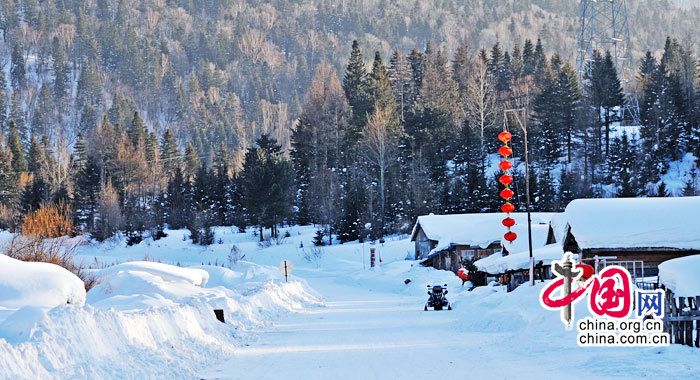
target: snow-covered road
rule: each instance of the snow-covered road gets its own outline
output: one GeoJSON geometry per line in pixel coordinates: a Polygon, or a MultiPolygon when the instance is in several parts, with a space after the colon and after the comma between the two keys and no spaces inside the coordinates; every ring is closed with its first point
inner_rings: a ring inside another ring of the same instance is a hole
{"type": "MultiPolygon", "coordinates": [[[[524,378],[579,378],[598,379],[658,376],[665,379],[684,378],[698,369],[696,352],[680,346],[664,348],[580,348],[575,345],[575,332],[564,332],[560,324],[555,324],[551,333],[520,328],[526,323],[516,310],[495,318],[491,309],[497,307],[493,298],[485,304],[477,300],[482,296],[474,295],[474,303],[456,303],[454,311],[426,312],[421,309],[426,298],[413,292],[405,293],[372,290],[358,282],[341,282],[337,277],[307,276],[308,283],[324,297],[326,306],[307,310],[290,315],[259,331],[258,338],[223,362],[203,370],[197,376],[206,379],[387,379],[510,379],[516,376],[524,378]]],[[[523,297],[515,303],[528,301],[535,289],[527,289],[528,293],[507,297],[523,297]]]]}
{"type": "MultiPolygon", "coordinates": [[[[466,368],[465,341],[469,341],[473,347],[492,343],[499,338],[498,334],[481,335],[477,334],[459,334],[449,328],[455,320],[457,314],[448,311],[424,312],[422,308],[425,299],[416,297],[374,292],[355,286],[341,285],[327,278],[309,279],[311,285],[326,297],[326,307],[291,315],[260,334],[258,342],[242,349],[226,362],[202,372],[201,377],[208,379],[261,379],[265,378],[312,379],[328,379],[336,377],[357,379],[380,378],[433,378],[444,374],[456,376],[466,368]]],[[[485,367],[489,367],[489,357],[478,358],[485,367]]]]}

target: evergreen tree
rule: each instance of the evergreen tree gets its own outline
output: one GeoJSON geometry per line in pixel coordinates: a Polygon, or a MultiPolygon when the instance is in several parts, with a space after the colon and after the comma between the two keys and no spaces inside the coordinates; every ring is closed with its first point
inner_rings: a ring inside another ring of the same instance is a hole
{"type": "Polygon", "coordinates": [[[668,190],[664,181],[661,181],[658,187],[656,192],[656,196],[661,197],[668,197],[671,195],[670,194],[668,190]]]}
{"type": "Polygon", "coordinates": [[[7,109],[8,103],[5,89],[6,87],[5,77],[3,73],[0,77],[0,130],[6,133],[7,129],[6,128],[7,126],[6,122],[8,117],[7,109]]]}
{"type": "MultiPolygon", "coordinates": [[[[10,154],[3,149],[0,149],[0,205],[10,208],[13,208],[17,195],[17,175],[12,168],[11,163],[10,154]]],[[[9,226],[3,225],[2,228],[8,228],[9,226]]]]}
{"type": "Polygon", "coordinates": [[[347,66],[343,81],[343,87],[347,99],[352,111],[352,117],[350,123],[353,127],[349,132],[348,136],[351,142],[359,140],[359,131],[364,124],[366,119],[366,115],[372,106],[372,103],[368,101],[367,74],[365,65],[359,45],[358,40],[353,40],[350,57],[347,66]]]}
{"type": "Polygon", "coordinates": [[[129,126],[128,133],[131,142],[134,147],[142,147],[145,142],[146,130],[145,131],[143,120],[140,116],[138,112],[135,112],[132,120],[129,126]]]}
{"type": "Polygon", "coordinates": [[[101,169],[95,157],[84,155],[81,165],[75,177],[75,182],[73,198],[73,215],[75,226],[80,230],[93,228],[97,211],[100,192],[101,176],[101,169]]]}
{"type": "Polygon", "coordinates": [[[524,44],[523,51],[524,75],[534,75],[537,64],[537,62],[535,54],[535,50],[531,40],[526,39],[524,44]]]}
{"type": "MultiPolygon", "coordinates": [[[[395,50],[390,60],[390,66],[387,73],[399,112],[400,120],[404,121],[404,113],[408,112],[408,111],[412,105],[412,99],[411,94],[413,93],[412,84],[412,76],[411,67],[408,59],[397,50],[395,50]]],[[[458,47],[458,54],[460,51],[458,47]]]]}
{"type": "Polygon", "coordinates": [[[185,156],[184,173],[186,178],[193,178],[200,166],[200,162],[195,149],[191,142],[189,142],[185,150],[185,156]]]}
{"type": "Polygon", "coordinates": [[[192,198],[191,193],[191,189],[189,181],[185,179],[182,171],[180,167],[175,167],[172,175],[170,176],[165,195],[164,203],[166,212],[166,221],[170,229],[179,229],[185,227],[188,219],[191,215],[191,211],[190,207],[192,198]]]}
{"type": "Polygon", "coordinates": [[[45,160],[45,155],[44,150],[40,142],[33,136],[32,136],[28,153],[27,159],[27,163],[28,171],[36,176],[39,175],[45,160]]]}
{"type": "Polygon", "coordinates": [[[21,90],[25,85],[25,78],[26,72],[24,55],[23,50],[24,50],[21,42],[17,41],[14,45],[11,55],[11,67],[10,71],[12,83],[13,88],[17,91],[21,91],[21,90]]]}
{"type": "Polygon", "coordinates": [[[26,141],[27,131],[25,120],[25,114],[23,109],[19,91],[15,91],[12,93],[11,102],[10,117],[16,126],[18,130],[20,137],[21,141],[26,141]]]}
{"type": "Polygon", "coordinates": [[[28,170],[27,163],[24,156],[24,150],[20,138],[19,132],[13,120],[11,120],[9,128],[8,143],[10,150],[12,154],[12,158],[11,165],[13,170],[18,173],[25,172],[28,170]]]}
{"type": "Polygon", "coordinates": [[[256,140],[256,145],[247,151],[243,171],[241,175],[244,205],[253,225],[258,225],[260,229],[260,240],[263,241],[263,227],[271,228],[271,237],[277,238],[277,226],[290,216],[293,197],[294,170],[291,163],[282,156],[280,146],[265,134],[256,140]]]}
{"type": "Polygon", "coordinates": [[[70,80],[69,76],[70,72],[70,69],[66,61],[66,57],[65,52],[57,36],[53,38],[53,67],[55,79],[54,80],[54,95],[57,100],[63,98],[69,90],[70,80]]]}
{"type": "Polygon", "coordinates": [[[179,157],[180,155],[175,138],[171,130],[167,129],[164,133],[161,139],[160,149],[161,153],[161,159],[163,163],[163,169],[166,175],[169,177],[173,175],[176,169],[180,169],[179,157]]]}

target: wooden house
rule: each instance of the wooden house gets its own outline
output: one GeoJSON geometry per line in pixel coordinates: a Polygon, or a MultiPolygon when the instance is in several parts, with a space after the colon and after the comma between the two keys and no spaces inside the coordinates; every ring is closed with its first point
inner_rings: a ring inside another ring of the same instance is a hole
{"type": "Polygon", "coordinates": [[[562,219],[552,223],[548,239],[556,240],[557,234],[564,250],[580,254],[581,261],[594,266],[599,270],[606,265],[615,264],[625,266],[634,277],[655,276],[658,272],[658,265],[666,260],[691,255],[700,254],[700,226],[697,221],[700,208],[700,197],[671,197],[669,198],[623,198],[601,199],[578,199],[569,203],[562,219]]]}
{"type": "MultiPolygon", "coordinates": [[[[500,222],[507,216],[502,213],[484,213],[478,214],[428,215],[418,217],[412,232],[411,239],[415,245],[415,259],[420,261],[422,265],[431,266],[437,269],[450,270],[456,272],[465,260],[475,261],[479,259],[496,253],[501,254],[503,248],[501,241],[506,229],[500,222]]],[[[527,227],[527,213],[512,213],[511,217],[517,221],[514,230],[519,231],[523,226],[527,227]]],[[[532,213],[533,224],[543,224],[548,223],[551,213],[532,213]]],[[[515,232],[521,236],[517,239],[527,239],[526,233],[515,232]]],[[[507,248],[511,243],[506,243],[507,248]]]]}

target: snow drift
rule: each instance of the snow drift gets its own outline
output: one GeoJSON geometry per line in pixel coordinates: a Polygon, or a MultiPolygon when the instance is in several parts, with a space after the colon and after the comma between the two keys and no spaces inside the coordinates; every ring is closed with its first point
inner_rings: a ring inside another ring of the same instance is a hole
{"type": "MultiPolygon", "coordinates": [[[[256,281],[238,281],[237,286],[229,279],[244,279],[247,274],[219,267],[186,268],[151,262],[132,262],[118,265],[95,273],[102,282],[87,293],[87,304],[81,307],[86,297],[83,289],[81,302],[55,307],[47,312],[33,307],[24,307],[0,322],[0,377],[27,379],[62,378],[176,378],[191,377],[202,366],[227,356],[250,339],[252,328],[267,325],[273,318],[318,302],[316,298],[308,293],[301,282],[275,283],[259,269],[256,281]],[[216,319],[212,309],[224,309],[226,321],[224,325],[216,319]],[[206,288],[211,272],[216,275],[214,287],[206,288]]],[[[44,274],[46,281],[58,282],[56,273],[44,274]]],[[[29,276],[39,276],[43,272],[37,271],[29,276]]],[[[3,293],[0,300],[6,301],[3,293]]]]}
{"type": "Polygon", "coordinates": [[[0,308],[13,309],[29,306],[44,308],[51,308],[63,304],[83,305],[85,301],[86,295],[84,284],[82,280],[69,271],[57,265],[39,262],[24,262],[0,254],[0,308]]]}

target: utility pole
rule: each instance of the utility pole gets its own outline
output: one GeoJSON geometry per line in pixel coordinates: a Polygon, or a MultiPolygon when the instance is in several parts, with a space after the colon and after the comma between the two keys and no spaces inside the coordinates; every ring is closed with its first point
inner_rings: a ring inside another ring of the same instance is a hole
{"type": "Polygon", "coordinates": [[[534,286],[534,261],[532,245],[531,224],[530,188],[529,179],[530,179],[529,172],[528,144],[527,127],[527,108],[517,108],[513,109],[504,109],[504,126],[507,126],[507,121],[508,113],[513,114],[520,127],[523,132],[524,140],[525,175],[526,177],[526,207],[527,213],[528,235],[529,257],[529,282],[530,286],[534,286]],[[521,113],[523,114],[524,124],[520,117],[521,113]]]}

